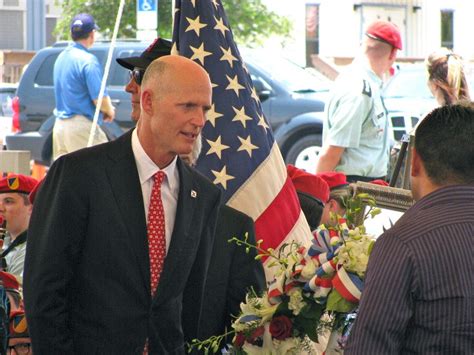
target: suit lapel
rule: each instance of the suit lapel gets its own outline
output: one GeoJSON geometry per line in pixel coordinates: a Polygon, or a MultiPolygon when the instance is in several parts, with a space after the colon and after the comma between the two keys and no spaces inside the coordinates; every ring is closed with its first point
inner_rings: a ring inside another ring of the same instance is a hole
{"type": "Polygon", "coordinates": [[[106,169],[110,184],[119,210],[129,235],[127,241],[131,250],[135,255],[137,259],[136,263],[139,267],[145,287],[150,293],[150,278],[148,248],[147,242],[146,223],[142,193],[137,169],[131,145],[131,131],[123,135],[114,142],[115,146],[109,157],[108,165],[106,169]]]}
{"type": "Polygon", "coordinates": [[[166,257],[157,292],[156,301],[158,303],[162,300],[166,300],[166,292],[173,286],[169,283],[179,283],[183,280],[176,280],[174,276],[175,274],[174,270],[182,265],[182,261],[189,257],[186,252],[190,249],[185,248],[186,243],[194,242],[189,240],[190,236],[189,232],[194,210],[199,196],[199,192],[193,184],[192,174],[189,168],[178,158],[177,164],[179,172],[180,184],[175,222],[169,249],[166,257]]]}

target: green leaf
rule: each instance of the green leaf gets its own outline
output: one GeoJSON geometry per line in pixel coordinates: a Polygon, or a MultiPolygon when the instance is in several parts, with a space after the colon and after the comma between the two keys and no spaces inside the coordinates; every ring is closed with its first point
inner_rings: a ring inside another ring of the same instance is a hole
{"type": "Polygon", "coordinates": [[[343,298],[341,294],[335,289],[333,289],[329,294],[327,301],[326,309],[329,311],[334,311],[339,312],[348,313],[355,309],[358,305],[355,303],[350,302],[343,298]]]}

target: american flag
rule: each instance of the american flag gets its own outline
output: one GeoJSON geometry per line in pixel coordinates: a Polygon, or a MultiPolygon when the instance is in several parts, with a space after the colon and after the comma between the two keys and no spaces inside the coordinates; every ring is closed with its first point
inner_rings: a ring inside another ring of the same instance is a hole
{"type": "MultiPolygon", "coordinates": [[[[312,237],[305,218],[301,211],[295,189],[291,181],[287,176],[286,167],[269,125],[263,114],[260,101],[234,40],[221,0],[176,0],[173,37],[173,46],[180,54],[201,64],[208,71],[213,87],[213,101],[203,133],[203,149],[196,168],[222,189],[225,201],[228,205],[252,217],[255,222],[257,240],[263,239],[262,248],[278,249],[283,243],[292,240],[298,241],[306,246],[310,244],[312,237]]],[[[271,278],[272,272],[266,267],[267,279],[271,278]]],[[[268,260],[264,260],[264,265],[268,264],[268,260]]]]}

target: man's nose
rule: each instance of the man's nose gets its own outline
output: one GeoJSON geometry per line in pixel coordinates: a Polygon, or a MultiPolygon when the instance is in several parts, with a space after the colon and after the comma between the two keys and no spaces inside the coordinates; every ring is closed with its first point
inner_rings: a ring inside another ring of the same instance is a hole
{"type": "Polygon", "coordinates": [[[200,109],[202,110],[198,110],[193,119],[193,123],[197,126],[199,127],[203,127],[206,122],[207,118],[206,113],[208,111],[200,109]]]}
{"type": "Polygon", "coordinates": [[[138,86],[136,83],[133,78],[131,78],[125,87],[125,91],[132,94],[137,92],[138,86]]]}

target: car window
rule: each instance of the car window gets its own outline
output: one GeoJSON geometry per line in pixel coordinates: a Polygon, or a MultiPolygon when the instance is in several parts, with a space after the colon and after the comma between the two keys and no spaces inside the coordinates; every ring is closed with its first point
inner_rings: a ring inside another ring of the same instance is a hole
{"type": "Polygon", "coordinates": [[[14,93],[2,92],[0,94],[0,103],[1,101],[0,110],[0,116],[12,116],[13,113],[11,103],[12,105],[12,99],[14,95],[14,93]]]}
{"type": "Polygon", "coordinates": [[[280,56],[274,55],[269,56],[267,53],[256,50],[243,49],[242,54],[244,62],[248,60],[260,71],[266,74],[267,76],[276,80],[284,86],[290,91],[299,93],[310,92],[325,92],[329,90],[331,84],[328,80],[324,80],[316,75],[312,72],[305,69],[285,58],[280,56]]]}
{"type": "Polygon", "coordinates": [[[54,86],[53,77],[53,72],[54,64],[60,52],[58,52],[50,55],[45,58],[40,67],[37,73],[34,83],[39,86],[54,86]]]}
{"type": "MultiPolygon", "coordinates": [[[[115,61],[111,67],[111,71],[109,75],[109,85],[118,86],[124,86],[128,83],[129,77],[129,70],[125,68],[120,65],[115,61]]],[[[121,58],[135,56],[139,56],[142,51],[140,50],[123,50],[117,53],[117,58],[121,58]]]]}
{"type": "Polygon", "coordinates": [[[424,68],[420,66],[421,67],[405,69],[401,68],[399,72],[390,81],[384,91],[384,97],[389,98],[397,98],[401,97],[410,98],[434,98],[428,87],[426,74],[424,68]]]}

